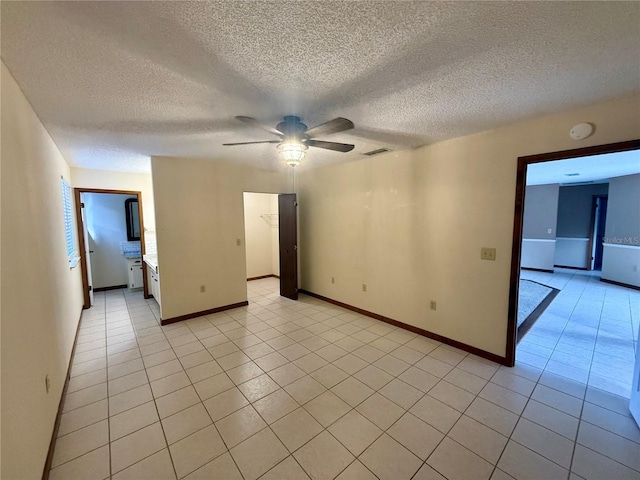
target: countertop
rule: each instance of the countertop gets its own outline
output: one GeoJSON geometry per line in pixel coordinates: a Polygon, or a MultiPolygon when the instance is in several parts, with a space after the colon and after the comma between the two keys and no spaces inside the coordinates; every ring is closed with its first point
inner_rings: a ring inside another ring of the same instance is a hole
{"type": "Polygon", "coordinates": [[[143,258],[144,262],[149,266],[157,273],[159,273],[158,270],[158,264],[157,255],[155,254],[150,254],[148,255],[144,255],[143,258]]]}

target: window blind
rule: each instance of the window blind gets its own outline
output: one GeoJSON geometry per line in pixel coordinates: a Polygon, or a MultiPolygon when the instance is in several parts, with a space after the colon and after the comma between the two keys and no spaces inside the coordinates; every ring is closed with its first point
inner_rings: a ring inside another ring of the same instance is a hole
{"type": "Polygon", "coordinates": [[[65,236],[68,259],[70,264],[74,264],[77,263],[78,254],[74,239],[73,230],[72,192],[70,186],[67,181],[62,178],[61,183],[63,204],[65,236]]]}

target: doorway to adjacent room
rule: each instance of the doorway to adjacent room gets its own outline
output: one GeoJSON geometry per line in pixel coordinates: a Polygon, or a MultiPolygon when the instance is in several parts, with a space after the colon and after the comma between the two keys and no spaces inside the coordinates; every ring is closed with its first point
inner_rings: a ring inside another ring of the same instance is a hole
{"type": "Polygon", "coordinates": [[[123,288],[142,289],[146,294],[146,279],[142,262],[144,251],[144,230],[140,192],[129,191],[75,188],[74,192],[75,196],[78,239],[79,246],[85,309],[90,308],[93,303],[93,292],[123,288]]]}
{"type": "Polygon", "coordinates": [[[280,287],[280,295],[294,300],[298,297],[297,203],[295,194],[276,194],[244,192],[244,221],[245,225],[246,275],[248,281],[272,277],[279,279],[280,287]]]}
{"type": "Polygon", "coordinates": [[[510,301],[507,357],[515,364],[517,344],[517,362],[549,376],[557,375],[574,381],[577,388],[595,388],[629,399],[632,388],[635,343],[640,325],[640,319],[632,313],[640,298],[637,264],[637,253],[640,249],[634,229],[640,228],[640,218],[633,200],[640,190],[640,140],[622,143],[520,158],[518,168],[510,301]],[[521,305],[522,282],[536,282],[560,291],[524,338],[517,336],[517,315],[521,305]],[[599,174],[587,175],[588,163],[604,170],[599,174]]]}

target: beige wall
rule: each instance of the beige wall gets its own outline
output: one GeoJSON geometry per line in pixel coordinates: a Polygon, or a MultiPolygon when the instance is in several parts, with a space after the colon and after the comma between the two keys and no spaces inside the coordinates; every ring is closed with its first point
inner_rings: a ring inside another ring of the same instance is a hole
{"type": "MultiPolygon", "coordinates": [[[[271,230],[271,237],[272,235],[271,243],[272,251],[271,256],[272,264],[271,268],[274,275],[279,276],[280,269],[279,260],[280,256],[279,249],[279,227],[273,227],[271,230]]],[[[278,195],[270,195],[271,204],[270,206],[272,214],[279,214],[278,195]]],[[[277,217],[276,222],[277,224],[277,217]]]]}
{"type": "Polygon", "coordinates": [[[66,375],[74,338],[83,303],[80,268],[69,269],[66,251],[60,178],[70,179],[69,167],[3,62],[1,68],[1,156],[2,162],[1,195],[2,262],[1,275],[2,319],[1,364],[2,469],[0,477],[10,479],[33,479],[41,477],[66,375]],[[51,390],[47,395],[45,387],[45,375],[51,378],[51,390]]]}
{"type": "Polygon", "coordinates": [[[278,233],[277,218],[272,214],[277,214],[277,196],[272,194],[250,193],[244,193],[244,216],[247,278],[278,274],[278,270],[274,270],[274,262],[273,258],[274,250],[273,240],[274,232],[278,233]],[[272,210],[272,200],[276,198],[276,211],[272,210]]]}
{"type": "Polygon", "coordinates": [[[501,356],[505,355],[517,157],[628,140],[640,137],[640,96],[635,96],[570,112],[529,121],[474,135],[450,140],[412,151],[394,152],[345,164],[303,172],[299,177],[299,202],[302,288],[427,330],[501,356]],[[568,133],[573,124],[592,121],[596,127],[594,136],[579,142],[571,140],[568,133]],[[497,248],[496,262],[480,260],[480,247],[497,248]],[[437,300],[437,311],[429,310],[429,300],[437,300]],[[367,283],[367,293],[362,292],[362,283],[367,283]]]}
{"type": "Polygon", "coordinates": [[[142,196],[143,218],[145,230],[145,243],[154,250],[156,241],[155,232],[155,213],[154,196],[151,174],[142,174],[118,172],[99,170],[76,168],[71,168],[71,178],[72,186],[78,188],[88,188],[110,190],[123,190],[140,191],[142,196]]]}
{"type": "Polygon", "coordinates": [[[285,192],[288,185],[286,170],[271,172],[236,165],[196,159],[153,157],[152,162],[152,172],[157,224],[158,262],[161,290],[161,317],[165,319],[237,303],[247,300],[246,279],[246,263],[244,243],[243,197],[244,191],[271,193],[285,192]],[[200,285],[205,285],[206,292],[200,293],[200,285]]]}

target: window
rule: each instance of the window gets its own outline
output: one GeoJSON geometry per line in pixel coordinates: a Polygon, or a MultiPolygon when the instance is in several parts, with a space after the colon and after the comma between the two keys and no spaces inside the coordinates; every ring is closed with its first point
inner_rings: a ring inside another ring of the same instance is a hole
{"type": "Polygon", "coordinates": [[[61,178],[62,197],[63,201],[64,219],[65,234],[67,253],[70,268],[72,268],[76,266],[79,260],[78,251],[73,232],[72,192],[71,188],[67,181],[61,178]]]}

